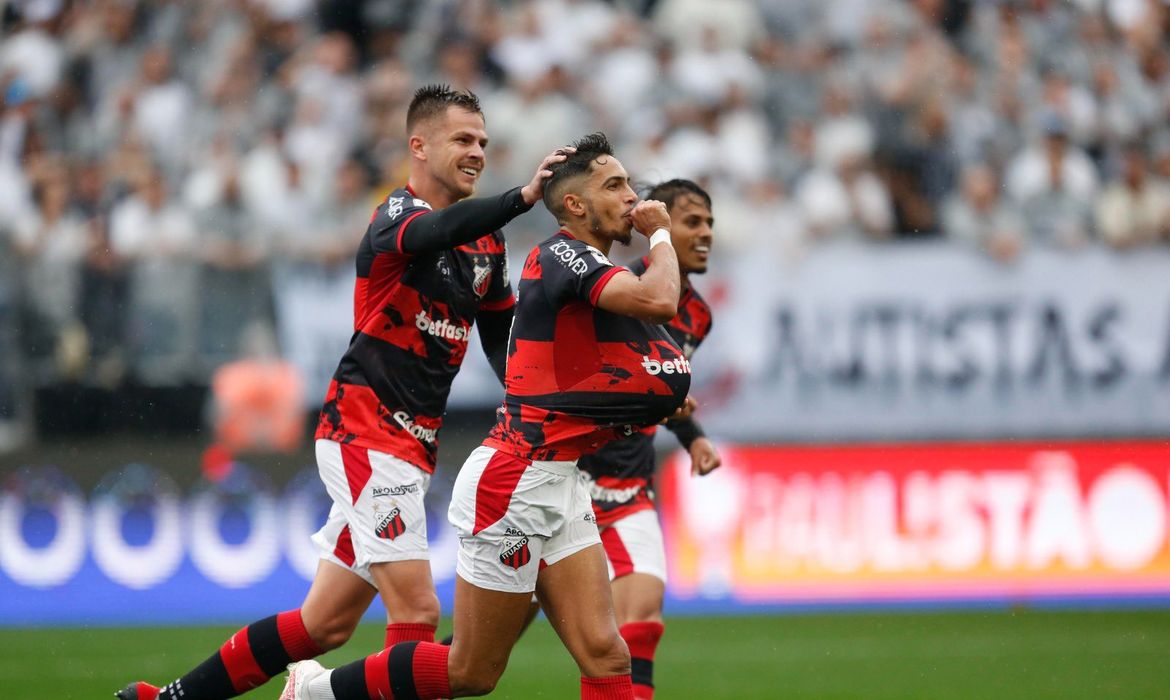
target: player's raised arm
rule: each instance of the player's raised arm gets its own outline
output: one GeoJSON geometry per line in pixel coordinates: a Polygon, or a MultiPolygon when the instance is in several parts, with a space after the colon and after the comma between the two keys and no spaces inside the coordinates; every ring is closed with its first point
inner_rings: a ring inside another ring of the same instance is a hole
{"type": "Polygon", "coordinates": [[[551,172],[548,168],[551,164],[563,161],[567,157],[561,149],[541,160],[532,181],[522,187],[518,187],[496,196],[471,198],[463,200],[437,211],[420,210],[415,217],[407,219],[402,225],[399,244],[402,252],[416,254],[452,248],[472,241],[498,230],[518,216],[530,210],[543,193],[543,184],[551,172]]]}
{"type": "Polygon", "coordinates": [[[637,203],[629,215],[634,227],[650,239],[649,263],[645,272],[640,276],[630,273],[616,274],[599,294],[597,306],[608,311],[659,324],[667,323],[677,314],[680,290],[680,279],[678,261],[670,239],[670,217],[663,202],[648,200],[637,203]]]}

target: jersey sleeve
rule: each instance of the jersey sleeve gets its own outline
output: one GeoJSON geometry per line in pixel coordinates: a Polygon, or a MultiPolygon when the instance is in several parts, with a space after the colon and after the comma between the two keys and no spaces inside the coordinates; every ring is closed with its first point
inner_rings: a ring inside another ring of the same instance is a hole
{"type": "Polygon", "coordinates": [[[629,271],[625,267],[616,265],[597,249],[579,240],[559,237],[543,245],[541,256],[542,283],[549,300],[561,305],[571,300],[580,300],[595,306],[603,289],[616,274],[629,271]]]}
{"type": "Polygon", "coordinates": [[[372,246],[376,253],[405,253],[402,244],[403,234],[413,220],[431,210],[426,203],[413,197],[401,190],[396,190],[383,202],[376,209],[369,225],[369,233],[372,246]]]}
{"type": "Polygon", "coordinates": [[[493,255],[493,270],[488,289],[479,303],[479,311],[500,311],[512,308],[515,304],[515,295],[509,278],[508,261],[507,263],[508,253],[506,243],[501,241],[501,251],[493,255]]]}

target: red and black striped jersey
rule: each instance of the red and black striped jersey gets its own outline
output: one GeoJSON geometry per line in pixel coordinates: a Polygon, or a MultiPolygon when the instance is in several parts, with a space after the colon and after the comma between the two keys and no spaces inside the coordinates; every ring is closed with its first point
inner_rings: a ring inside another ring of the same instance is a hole
{"type": "Polygon", "coordinates": [[[388,452],[431,473],[435,466],[438,434],[451,386],[465,355],[476,314],[480,311],[512,309],[515,298],[508,278],[506,245],[499,230],[461,245],[419,252],[418,245],[404,247],[404,233],[421,217],[441,216],[408,188],[396,189],[375,211],[358,250],[354,305],[354,334],[329,387],[315,437],[388,452]]]}
{"type": "Polygon", "coordinates": [[[627,436],[670,415],[683,403],[690,386],[690,363],[662,327],[600,309],[596,305],[604,286],[625,267],[614,266],[603,253],[562,230],[533,249],[524,265],[508,353],[505,401],[485,445],[532,460],[572,460],[594,451],[619,436],[627,436]]]}
{"type": "MultiPolygon", "coordinates": [[[[655,453],[653,442],[656,426],[650,426],[628,437],[613,441],[595,453],[584,456],[578,461],[578,467],[588,474],[595,513],[602,527],[634,512],[653,508],[653,479],[655,471],[655,453]]],[[[688,284],[681,295],[678,313],[664,328],[689,359],[710,332],[713,320],[710,307],[694,287],[688,284]]],[[[667,427],[680,432],[683,426],[698,431],[692,419],[678,423],[668,422],[667,427]]],[[[644,258],[630,267],[634,273],[642,274],[648,261],[644,258]]]]}

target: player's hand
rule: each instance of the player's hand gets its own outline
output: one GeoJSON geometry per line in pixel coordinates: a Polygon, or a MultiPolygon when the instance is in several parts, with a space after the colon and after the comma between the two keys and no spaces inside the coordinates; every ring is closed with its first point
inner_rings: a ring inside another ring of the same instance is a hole
{"type": "Polygon", "coordinates": [[[529,206],[533,205],[542,198],[544,185],[547,179],[552,176],[551,165],[567,160],[567,156],[575,152],[575,148],[567,146],[555,151],[544,158],[538,167],[532,180],[522,188],[521,193],[524,202],[529,206]]]}
{"type": "Polygon", "coordinates": [[[670,231],[671,225],[671,220],[665,204],[656,200],[644,200],[637,203],[630,212],[630,217],[635,229],[643,235],[648,237],[660,228],[670,231]]]}
{"type": "Polygon", "coordinates": [[[691,476],[703,476],[707,474],[721,466],[721,458],[713,443],[707,437],[699,437],[693,441],[689,449],[692,465],[691,476]]]}
{"type": "Polygon", "coordinates": [[[664,424],[668,421],[673,421],[682,420],[690,417],[697,406],[697,402],[692,397],[688,395],[682,404],[672,415],[660,422],[664,424]]]}

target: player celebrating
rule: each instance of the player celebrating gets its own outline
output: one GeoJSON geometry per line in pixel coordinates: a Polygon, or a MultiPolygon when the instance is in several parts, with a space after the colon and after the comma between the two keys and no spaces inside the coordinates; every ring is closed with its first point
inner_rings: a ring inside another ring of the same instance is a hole
{"type": "Polygon", "coordinates": [[[471,326],[477,322],[488,359],[501,378],[515,299],[507,276],[505,243],[498,229],[531,207],[541,197],[550,166],[565,159],[565,154],[552,154],[541,163],[529,184],[498,196],[470,199],[485,163],[486,127],[476,95],[431,85],[417,90],[407,112],[410,159],[409,183],[377,207],[358,250],[354,311],[355,332],[329,387],[316,434],[317,468],[334,503],[327,522],[313,538],[323,556],[303,607],[261,620],[240,630],[203,664],[161,689],[139,681],[116,693],[123,700],[214,700],[231,697],[261,685],[293,661],[308,659],[344,644],[379,591],[388,611],[386,647],[407,640],[432,641],[440,612],[429,568],[423,499],[436,463],[437,437],[451,384],[466,352],[471,326]]]}
{"type": "MultiPolygon", "coordinates": [[[[654,508],[653,477],[655,469],[654,426],[607,445],[596,453],[581,457],[577,466],[591,477],[590,490],[601,538],[609,564],[613,597],[619,629],[631,652],[634,697],[640,700],[653,698],[653,657],[664,630],[662,614],[666,575],[665,551],[661,527],[654,508]]],[[[690,283],[689,275],[705,273],[713,234],[713,220],[710,196],[691,180],[675,179],[653,186],[646,198],[664,202],[670,214],[672,242],[678,258],[682,292],[677,315],[664,327],[688,359],[710,331],[712,323],[710,308],[690,283]]],[[[665,423],[690,453],[693,475],[705,475],[720,465],[719,454],[694,420],[689,418],[665,423]]],[[[631,266],[636,275],[646,270],[646,258],[631,266]]]]}
{"type": "Polygon", "coordinates": [[[522,630],[534,588],[549,619],[581,670],[581,698],[632,698],[629,651],[618,633],[600,540],[583,474],[577,469],[577,458],[668,416],[689,414],[690,363],[660,325],[677,315],[680,270],[670,239],[670,217],[661,201],[638,202],[627,174],[602,133],[582,138],[566,161],[555,165],[543,199],[563,228],[529,254],[519,284],[519,298],[509,346],[505,400],[496,427],[464,464],[455,485],[448,517],[460,533],[452,646],[412,641],[327,673],[314,660],[292,665],[283,698],[289,700],[393,700],[459,697],[491,693],[522,630]],[[610,262],[607,256],[613,241],[630,241],[632,227],[651,236],[646,271],[639,276],[610,262]]]}

